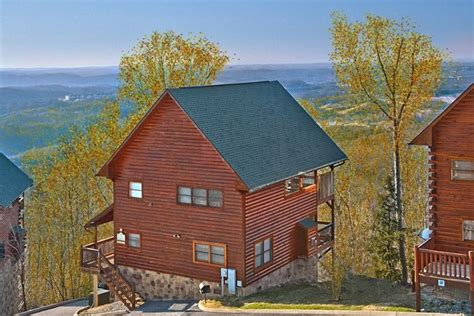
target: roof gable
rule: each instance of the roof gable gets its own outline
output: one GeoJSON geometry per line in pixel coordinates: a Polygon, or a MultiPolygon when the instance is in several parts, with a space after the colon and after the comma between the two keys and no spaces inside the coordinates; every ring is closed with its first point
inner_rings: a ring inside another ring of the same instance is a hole
{"type": "Polygon", "coordinates": [[[408,145],[421,145],[432,146],[432,128],[444,117],[452,110],[453,110],[458,103],[474,89],[474,83],[471,83],[469,87],[468,87],[447,107],[437,116],[419,133],[413,139],[408,145]]]}
{"type": "MultiPolygon", "coordinates": [[[[170,89],[162,95],[169,94],[176,102],[244,183],[250,191],[278,182],[303,172],[313,170],[347,160],[346,156],[322,129],[283,87],[278,81],[269,82],[260,82],[170,89]]],[[[159,103],[157,101],[138,125],[98,174],[106,175],[108,165],[159,103]]]]}
{"type": "Polygon", "coordinates": [[[33,181],[21,170],[2,153],[0,153],[0,206],[5,207],[9,206],[13,201],[17,198],[29,187],[33,184],[33,181]]]}

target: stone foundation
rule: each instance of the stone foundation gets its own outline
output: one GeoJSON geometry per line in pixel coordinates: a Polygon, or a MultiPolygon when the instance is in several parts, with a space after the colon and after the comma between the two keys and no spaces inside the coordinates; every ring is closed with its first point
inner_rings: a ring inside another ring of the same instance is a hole
{"type": "MultiPolygon", "coordinates": [[[[129,267],[123,266],[119,266],[120,271],[126,279],[135,284],[137,292],[146,300],[197,299],[201,299],[202,295],[199,292],[199,285],[203,280],[194,279],[186,277],[129,267]]],[[[285,284],[294,284],[306,282],[314,283],[319,281],[322,277],[326,279],[327,275],[316,257],[308,259],[297,259],[283,267],[258,280],[244,288],[238,288],[238,296],[246,296],[277,286],[285,284]]],[[[208,297],[218,296],[221,292],[221,288],[219,283],[209,282],[205,281],[211,286],[211,293],[208,297]]]]}
{"type": "Polygon", "coordinates": [[[283,267],[256,281],[248,285],[244,288],[240,288],[238,292],[238,296],[246,296],[277,286],[288,284],[295,284],[308,282],[313,283],[318,282],[318,276],[319,264],[317,257],[306,259],[297,259],[283,267]]]}

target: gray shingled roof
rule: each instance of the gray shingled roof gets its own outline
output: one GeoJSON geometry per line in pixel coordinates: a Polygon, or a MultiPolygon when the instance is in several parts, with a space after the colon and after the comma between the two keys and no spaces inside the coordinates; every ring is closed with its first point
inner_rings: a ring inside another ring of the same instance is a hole
{"type": "Polygon", "coordinates": [[[195,87],[178,88],[167,90],[244,182],[251,191],[296,175],[301,172],[305,172],[346,160],[347,156],[342,151],[286,90],[279,82],[275,81],[195,87]]]}
{"type": "Polygon", "coordinates": [[[33,181],[21,170],[2,153],[0,153],[0,206],[7,207],[29,187],[32,185],[33,181]]]}

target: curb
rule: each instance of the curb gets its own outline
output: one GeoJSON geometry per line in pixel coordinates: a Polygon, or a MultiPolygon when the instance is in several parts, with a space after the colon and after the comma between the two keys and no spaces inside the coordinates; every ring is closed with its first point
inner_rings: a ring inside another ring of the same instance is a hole
{"type": "Polygon", "coordinates": [[[454,315],[462,316],[465,314],[452,314],[425,312],[409,312],[387,311],[376,311],[362,310],[358,311],[342,310],[316,310],[274,309],[243,309],[224,307],[226,308],[211,308],[204,306],[202,299],[198,304],[198,308],[203,311],[212,313],[245,314],[284,314],[307,315],[321,315],[331,316],[335,315],[342,316],[367,315],[380,316],[456,316],[454,315]]]}
{"type": "Polygon", "coordinates": [[[15,316],[27,316],[32,314],[37,313],[68,304],[87,299],[88,298],[84,297],[82,298],[78,298],[60,302],[44,306],[43,306],[33,309],[23,312],[15,314],[15,316]]]}

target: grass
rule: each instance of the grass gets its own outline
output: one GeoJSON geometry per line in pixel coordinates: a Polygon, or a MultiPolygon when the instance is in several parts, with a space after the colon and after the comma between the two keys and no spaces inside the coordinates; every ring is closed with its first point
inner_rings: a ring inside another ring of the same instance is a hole
{"type": "Polygon", "coordinates": [[[351,276],[343,283],[342,296],[341,300],[337,301],[332,300],[331,296],[327,288],[327,284],[311,284],[289,285],[271,289],[246,297],[227,297],[217,300],[208,300],[205,306],[211,308],[263,309],[314,310],[361,310],[384,311],[394,311],[407,312],[414,311],[414,297],[409,288],[383,280],[376,279],[359,276],[351,276]]]}

